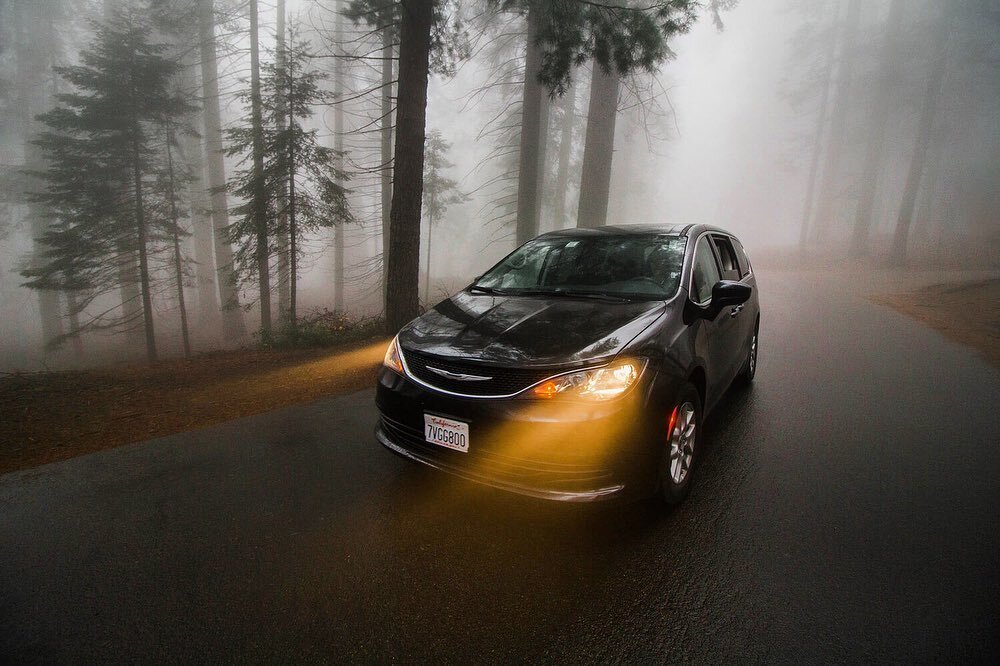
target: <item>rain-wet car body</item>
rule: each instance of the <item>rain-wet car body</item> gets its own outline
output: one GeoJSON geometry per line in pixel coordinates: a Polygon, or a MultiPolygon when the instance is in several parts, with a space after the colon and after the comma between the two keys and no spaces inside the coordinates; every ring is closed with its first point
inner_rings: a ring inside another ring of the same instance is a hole
{"type": "Polygon", "coordinates": [[[736,379],[751,380],[755,370],[760,315],[755,275],[740,241],[721,229],[705,225],[643,226],[564,230],[545,234],[522,246],[470,285],[406,325],[393,340],[378,378],[376,400],[380,415],[375,437],[394,453],[465,478],[522,494],[565,501],[589,501],[660,494],[669,502],[680,501],[690,485],[702,418],[736,379]]]}

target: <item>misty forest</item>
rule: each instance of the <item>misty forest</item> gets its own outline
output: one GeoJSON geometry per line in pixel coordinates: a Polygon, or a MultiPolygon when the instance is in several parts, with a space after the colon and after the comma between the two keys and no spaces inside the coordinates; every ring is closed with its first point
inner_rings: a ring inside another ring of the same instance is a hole
{"type": "Polygon", "coordinates": [[[223,348],[322,345],[328,336],[393,332],[539,232],[611,224],[700,222],[724,226],[741,236],[756,262],[801,267],[996,266],[1000,256],[1000,78],[997,73],[1000,5],[990,0],[678,0],[623,2],[476,0],[0,0],[0,370],[31,370],[183,356],[223,348]]]}

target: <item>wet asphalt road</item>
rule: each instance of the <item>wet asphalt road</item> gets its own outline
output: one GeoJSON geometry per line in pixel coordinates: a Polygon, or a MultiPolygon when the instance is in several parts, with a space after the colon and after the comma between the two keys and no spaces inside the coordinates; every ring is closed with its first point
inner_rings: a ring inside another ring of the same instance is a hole
{"type": "Polygon", "coordinates": [[[755,387],[732,395],[709,417],[710,444],[688,503],[665,515],[640,506],[598,510],[528,501],[420,470],[380,449],[370,436],[376,412],[367,391],[0,477],[0,659],[59,661],[477,661],[641,662],[798,661],[997,662],[1000,647],[1000,374],[972,352],[907,318],[852,293],[840,278],[773,273],[761,276],[763,309],[761,362],[755,387]]]}

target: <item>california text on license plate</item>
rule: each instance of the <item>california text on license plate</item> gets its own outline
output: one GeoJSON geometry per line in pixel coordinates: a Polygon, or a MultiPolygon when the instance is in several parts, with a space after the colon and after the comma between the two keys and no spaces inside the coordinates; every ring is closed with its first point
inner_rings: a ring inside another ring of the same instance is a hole
{"type": "Polygon", "coordinates": [[[461,452],[468,452],[469,446],[469,424],[429,414],[424,414],[425,432],[425,438],[428,442],[461,452]]]}

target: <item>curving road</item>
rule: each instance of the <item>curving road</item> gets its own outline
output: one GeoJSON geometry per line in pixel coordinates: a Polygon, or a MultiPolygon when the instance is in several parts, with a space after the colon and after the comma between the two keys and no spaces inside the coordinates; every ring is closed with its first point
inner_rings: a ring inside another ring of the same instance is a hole
{"type": "Polygon", "coordinates": [[[844,276],[763,273],[762,357],[754,388],[731,395],[708,420],[711,439],[689,502],[664,516],[640,505],[611,510],[538,504],[414,468],[374,444],[372,392],[365,391],[0,477],[0,661],[416,661],[501,662],[798,661],[997,662],[1000,644],[1000,374],[978,356],[904,316],[868,302],[844,276]]]}

